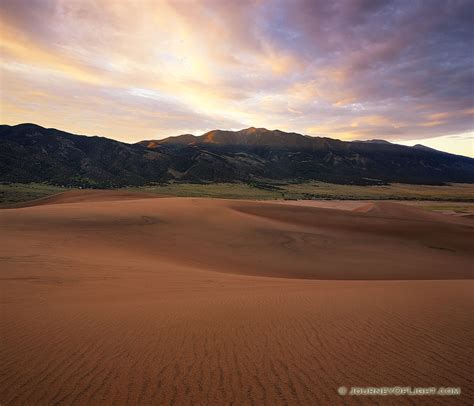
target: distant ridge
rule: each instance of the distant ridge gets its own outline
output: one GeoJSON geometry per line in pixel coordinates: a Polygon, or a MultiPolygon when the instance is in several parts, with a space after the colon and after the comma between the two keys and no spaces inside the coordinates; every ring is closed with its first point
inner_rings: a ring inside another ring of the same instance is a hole
{"type": "Polygon", "coordinates": [[[294,133],[252,127],[238,131],[212,130],[200,136],[185,134],[160,140],[146,140],[132,145],[102,137],[91,137],[76,135],[54,129],[48,129],[32,124],[21,124],[16,126],[0,125],[0,182],[47,182],[61,185],[105,188],[130,185],[140,185],[172,181],[203,182],[263,182],[270,181],[299,182],[313,180],[350,184],[378,184],[391,182],[437,184],[456,182],[474,183],[474,159],[442,152],[421,146],[409,147],[378,140],[348,142],[324,137],[312,137],[294,133]]]}
{"type": "Polygon", "coordinates": [[[437,150],[433,148],[425,146],[426,145],[419,144],[417,144],[412,147],[420,150],[431,151],[443,152],[438,150],[437,150]]]}
{"type": "Polygon", "coordinates": [[[390,142],[382,139],[374,139],[370,140],[356,140],[351,142],[367,143],[384,144],[391,144],[390,142]]]}

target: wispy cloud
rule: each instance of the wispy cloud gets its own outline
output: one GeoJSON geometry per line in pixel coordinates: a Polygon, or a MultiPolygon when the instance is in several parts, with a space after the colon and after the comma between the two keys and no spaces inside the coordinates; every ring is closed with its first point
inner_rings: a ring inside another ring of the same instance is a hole
{"type": "Polygon", "coordinates": [[[311,0],[185,1],[140,1],[136,2],[79,0],[3,0],[0,18],[2,45],[1,78],[2,101],[1,120],[10,123],[32,121],[77,132],[98,133],[127,141],[160,137],[185,132],[199,133],[212,128],[238,128],[254,125],[346,139],[363,138],[383,138],[395,140],[415,140],[472,132],[473,116],[474,64],[473,1],[396,1],[346,0],[335,2],[311,0]]]}

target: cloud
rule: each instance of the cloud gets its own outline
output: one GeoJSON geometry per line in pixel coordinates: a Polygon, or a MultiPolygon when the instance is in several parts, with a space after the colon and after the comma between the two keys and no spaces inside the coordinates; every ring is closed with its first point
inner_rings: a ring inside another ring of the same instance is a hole
{"type": "Polygon", "coordinates": [[[217,0],[189,1],[142,0],[138,2],[77,0],[3,0],[0,16],[3,43],[1,70],[2,103],[1,116],[3,122],[37,121],[41,124],[78,132],[98,133],[127,141],[159,137],[185,132],[199,133],[212,128],[238,128],[253,125],[347,139],[376,138],[407,140],[472,132],[473,116],[472,92],[474,87],[473,58],[474,38],[472,25],[474,6],[472,1],[453,0],[444,2],[351,0],[332,2],[321,0],[249,0],[226,2],[217,0]]]}

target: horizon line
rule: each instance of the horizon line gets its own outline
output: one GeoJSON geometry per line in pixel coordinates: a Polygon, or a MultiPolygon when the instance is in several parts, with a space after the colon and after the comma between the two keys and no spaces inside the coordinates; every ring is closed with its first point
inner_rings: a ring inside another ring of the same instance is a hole
{"type": "MultiPolygon", "coordinates": [[[[304,134],[293,131],[287,131],[276,129],[271,130],[265,127],[256,127],[252,126],[240,129],[241,130],[216,128],[205,132],[199,135],[196,135],[192,133],[185,133],[174,135],[166,136],[162,138],[146,139],[141,139],[135,142],[128,142],[112,137],[96,134],[80,134],[67,130],[54,127],[45,126],[31,122],[23,122],[16,124],[0,124],[0,126],[6,126],[13,127],[25,125],[31,125],[43,128],[43,129],[61,131],[75,136],[96,137],[108,139],[125,144],[132,145],[147,141],[159,141],[179,137],[185,135],[190,135],[194,137],[200,137],[214,131],[239,132],[252,129],[273,132],[277,131],[286,134],[296,134],[303,137],[320,138],[325,138],[337,141],[350,143],[357,142],[371,142],[382,141],[391,145],[395,145],[409,148],[413,148],[417,146],[431,149],[443,153],[474,159],[474,157],[450,152],[428,146],[423,144],[417,143],[414,145],[407,145],[387,140],[383,138],[360,139],[350,140],[343,140],[336,138],[327,136],[304,134]]],[[[440,138],[444,136],[434,137],[432,138],[440,138]]]]}

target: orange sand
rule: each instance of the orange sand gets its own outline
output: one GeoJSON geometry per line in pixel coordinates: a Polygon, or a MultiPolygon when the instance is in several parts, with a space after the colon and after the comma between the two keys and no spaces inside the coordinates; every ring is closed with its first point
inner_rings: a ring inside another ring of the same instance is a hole
{"type": "Polygon", "coordinates": [[[2,279],[0,347],[1,374],[0,399],[1,405],[102,404],[198,404],[274,405],[285,404],[335,405],[342,404],[473,404],[472,325],[472,275],[474,224],[471,220],[429,213],[395,203],[373,203],[356,211],[225,200],[169,198],[145,198],[139,195],[67,192],[35,206],[0,211],[0,275],[2,279]],[[462,397],[359,398],[337,395],[338,386],[461,386],[462,397]]]}

